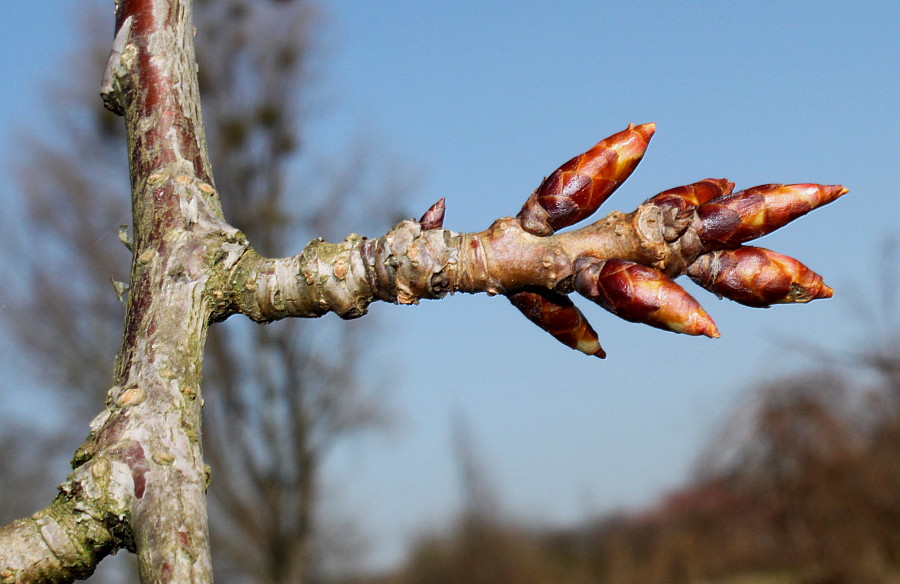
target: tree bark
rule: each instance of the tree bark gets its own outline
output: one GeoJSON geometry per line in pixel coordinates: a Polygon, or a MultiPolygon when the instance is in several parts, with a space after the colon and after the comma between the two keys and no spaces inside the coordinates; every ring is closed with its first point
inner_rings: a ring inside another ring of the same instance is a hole
{"type": "Polygon", "coordinates": [[[91,434],[72,462],[75,468],[56,503],[24,524],[16,524],[0,532],[0,564],[13,582],[66,581],[89,572],[104,554],[124,546],[138,553],[142,582],[211,582],[205,494],[208,477],[200,449],[200,371],[211,306],[205,292],[211,280],[239,256],[216,253],[224,240],[237,232],[225,223],[212,181],[201,118],[192,35],[190,0],[123,0],[117,6],[115,43],[102,89],[105,103],[126,119],[131,175],[134,241],[131,280],[123,342],[106,408],[93,423],[91,434]],[[71,564],[72,551],[54,543],[59,540],[85,550],[76,569],[48,571],[41,566],[71,564]],[[23,531],[48,542],[39,558],[33,552],[42,548],[22,536],[23,531]],[[73,510],[57,520],[58,508],[73,510]],[[95,536],[103,527],[107,537],[95,536]],[[27,557],[20,550],[31,549],[27,557]]]}
{"type": "Polygon", "coordinates": [[[341,245],[314,240],[299,255],[271,260],[250,252],[241,257],[224,297],[238,300],[234,309],[262,323],[287,317],[317,317],[331,311],[347,319],[364,315],[370,302],[380,300],[400,304],[415,304],[422,299],[438,299],[454,292],[500,294],[534,286],[567,294],[573,291],[574,261],[585,255],[627,259],[678,275],[703,251],[694,233],[689,233],[675,242],[666,242],[663,236],[670,223],[655,205],[645,205],[629,215],[614,211],[602,220],[575,231],[544,237],[529,234],[515,218],[499,218],[486,231],[462,234],[443,229],[424,229],[420,221],[401,221],[384,236],[370,240],[352,233],[341,245]]]}

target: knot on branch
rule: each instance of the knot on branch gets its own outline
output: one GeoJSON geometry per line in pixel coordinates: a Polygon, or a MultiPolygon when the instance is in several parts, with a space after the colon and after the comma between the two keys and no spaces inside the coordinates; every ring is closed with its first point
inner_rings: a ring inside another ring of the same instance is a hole
{"type": "Polygon", "coordinates": [[[643,263],[673,277],[683,274],[704,248],[698,234],[701,223],[693,209],[682,210],[658,205],[650,200],[638,207],[634,214],[633,225],[638,244],[647,257],[643,263]]]}
{"type": "MultiPolygon", "coordinates": [[[[362,251],[366,266],[369,285],[373,296],[378,299],[399,304],[417,304],[420,299],[436,299],[455,291],[459,262],[459,251],[453,241],[459,237],[452,232],[438,228],[423,229],[423,223],[407,220],[396,224],[385,236],[364,242],[362,251]]],[[[432,222],[425,222],[427,228],[432,222]]]]}

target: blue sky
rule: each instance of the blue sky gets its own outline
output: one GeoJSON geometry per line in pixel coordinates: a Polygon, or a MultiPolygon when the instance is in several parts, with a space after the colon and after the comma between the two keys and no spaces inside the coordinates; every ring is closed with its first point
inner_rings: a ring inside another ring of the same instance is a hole
{"type": "MultiPolygon", "coordinates": [[[[900,16],[897,2],[629,2],[371,2],[335,0],[324,5],[322,73],[332,115],[320,130],[324,148],[338,143],[337,136],[358,132],[420,176],[412,210],[417,214],[443,195],[448,200],[446,227],[458,231],[482,230],[496,217],[516,213],[532,189],[559,164],[630,123],[656,122],[658,131],[636,173],[600,211],[629,210],[657,191],[708,177],[728,177],[741,188],[769,182],[842,183],[852,190],[847,196],[759,243],[803,260],[837,290],[833,300],[756,311],[719,300],[688,285],[716,321],[723,336],[717,340],[689,338],[619,321],[593,306],[583,304],[610,356],[602,362],[555,345],[500,298],[460,296],[415,307],[375,306],[382,330],[375,366],[396,379],[388,398],[398,420],[388,436],[353,444],[341,451],[330,471],[336,500],[363,524],[373,541],[373,557],[389,562],[413,533],[448,518],[459,501],[451,438],[452,417],[465,415],[508,513],[530,520],[569,524],[595,512],[644,504],[687,478],[700,448],[752,381],[810,365],[795,347],[807,341],[830,351],[848,350],[864,337],[853,306],[862,298],[873,298],[881,243],[896,235],[900,115],[900,41],[894,27],[900,16]]],[[[8,161],[15,153],[16,130],[45,126],[40,108],[41,91],[74,44],[74,0],[14,1],[0,8],[0,57],[5,88],[0,94],[0,148],[8,161]]],[[[23,375],[14,359],[0,358],[6,376],[23,375]]],[[[14,183],[1,183],[0,197],[8,201],[14,183]]]]}

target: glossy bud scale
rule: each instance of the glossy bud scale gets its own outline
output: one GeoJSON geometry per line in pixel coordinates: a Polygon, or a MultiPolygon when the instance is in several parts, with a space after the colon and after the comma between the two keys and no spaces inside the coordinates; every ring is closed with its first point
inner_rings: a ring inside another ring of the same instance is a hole
{"type": "Polygon", "coordinates": [[[530,320],[565,345],[589,355],[605,358],[606,354],[600,345],[597,334],[580,311],[568,297],[549,290],[524,290],[509,295],[510,302],[530,320]]]}
{"type": "Polygon", "coordinates": [[[630,261],[619,259],[598,260],[593,258],[579,258],[575,263],[574,288],[584,296],[621,318],[629,321],[642,323],[662,329],[685,334],[718,337],[719,333],[713,321],[694,298],[667,276],[656,270],[630,261]]]}
{"type": "Polygon", "coordinates": [[[427,210],[419,220],[422,230],[438,229],[442,227],[446,209],[445,198],[442,197],[427,210]]]}
{"type": "Polygon", "coordinates": [[[572,225],[592,215],[623,181],[627,179],[640,161],[655,130],[655,124],[651,123],[629,128],[603,140],[586,152],[568,161],[547,177],[530,197],[518,215],[524,229],[530,233],[543,236],[549,235],[561,228],[572,225]]]}
{"type": "Polygon", "coordinates": [[[645,201],[658,206],[669,206],[684,210],[698,206],[711,200],[731,193],[735,184],[725,179],[705,179],[694,183],[666,190],[645,201]]]}
{"type": "Polygon", "coordinates": [[[717,247],[733,247],[767,234],[818,207],[833,201],[848,191],[841,185],[796,184],[792,185],[769,184],[755,187],[717,198],[699,206],[697,212],[703,224],[699,236],[704,243],[717,247]]]}
{"type": "Polygon", "coordinates": [[[825,284],[820,276],[795,259],[766,249],[753,247],[742,247],[732,250],[721,250],[702,255],[688,268],[688,275],[699,285],[715,293],[745,305],[755,307],[765,307],[781,303],[804,303],[816,299],[833,297],[833,290],[825,284]]]}

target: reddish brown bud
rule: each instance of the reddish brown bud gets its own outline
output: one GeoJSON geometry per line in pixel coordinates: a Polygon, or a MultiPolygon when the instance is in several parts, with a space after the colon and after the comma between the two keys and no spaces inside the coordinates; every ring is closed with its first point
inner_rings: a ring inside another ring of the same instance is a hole
{"type": "Polygon", "coordinates": [[[845,187],[838,185],[798,184],[792,185],[768,184],[755,187],[712,200],[698,207],[697,212],[703,223],[700,236],[704,243],[720,246],[732,247],[765,235],[818,207],[831,202],[847,192],[845,187]]]}
{"type": "Polygon", "coordinates": [[[597,334],[580,311],[567,296],[548,290],[524,290],[509,295],[510,302],[530,320],[565,345],[589,355],[605,358],[606,354],[600,345],[597,334]]]}
{"type": "Polygon", "coordinates": [[[692,335],[704,335],[715,338],[719,333],[713,321],[696,300],[670,278],[657,270],[630,261],[619,259],[598,260],[594,258],[579,258],[575,263],[575,289],[584,296],[625,320],[642,323],[666,330],[692,335]]]}
{"type": "Polygon", "coordinates": [[[442,227],[446,208],[445,203],[445,198],[441,198],[426,211],[419,220],[422,230],[438,229],[442,227]]]}
{"type": "Polygon", "coordinates": [[[524,229],[532,234],[546,236],[561,228],[574,224],[593,214],[599,207],[632,172],[640,161],[655,130],[655,124],[650,123],[637,126],[630,125],[627,129],[601,141],[588,151],[568,161],[547,177],[530,197],[518,215],[524,229]]]}
{"type": "Polygon", "coordinates": [[[666,190],[650,198],[645,202],[661,206],[671,206],[683,210],[701,205],[715,198],[731,193],[735,184],[725,179],[705,179],[694,183],[666,190]]]}
{"type": "Polygon", "coordinates": [[[688,268],[688,275],[699,285],[715,293],[745,305],[755,307],[765,307],[780,303],[802,303],[821,298],[831,298],[833,290],[825,284],[820,276],[795,259],[766,249],[753,247],[741,247],[736,249],[715,251],[701,256],[688,268]]]}

